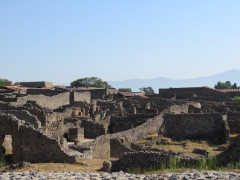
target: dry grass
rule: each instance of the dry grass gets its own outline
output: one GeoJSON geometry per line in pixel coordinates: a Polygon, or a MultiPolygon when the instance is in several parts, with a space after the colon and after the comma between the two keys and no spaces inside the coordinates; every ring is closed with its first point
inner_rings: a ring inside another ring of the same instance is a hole
{"type": "Polygon", "coordinates": [[[91,172],[100,173],[102,172],[101,168],[103,163],[106,159],[85,159],[87,160],[82,160],[78,162],[84,163],[89,165],[89,166],[78,164],[60,163],[39,163],[31,164],[31,167],[18,169],[16,171],[20,172],[25,171],[30,171],[30,170],[38,172],[46,172],[59,171],[70,172],[68,171],[75,172],[87,172],[85,171],[91,172]]]}
{"type": "Polygon", "coordinates": [[[193,152],[193,150],[197,148],[198,149],[204,149],[208,151],[211,155],[216,155],[220,153],[219,151],[215,151],[214,149],[215,149],[219,146],[215,144],[210,144],[206,141],[192,141],[188,140],[186,141],[181,142],[177,141],[178,142],[174,141],[172,142],[177,144],[175,145],[155,145],[154,147],[159,149],[166,150],[172,150],[172,151],[177,153],[180,152],[189,153],[193,152]]]}
{"type": "Polygon", "coordinates": [[[216,151],[213,149],[215,149],[220,145],[216,144],[210,143],[204,140],[199,141],[191,140],[185,140],[181,141],[173,140],[169,138],[163,137],[161,138],[166,142],[170,142],[166,144],[163,143],[163,144],[156,145],[155,141],[154,137],[155,139],[158,135],[157,134],[153,134],[153,135],[146,136],[146,137],[136,143],[136,144],[140,145],[150,141],[153,142],[153,146],[151,147],[167,151],[171,150],[176,153],[182,152],[185,153],[192,153],[194,149],[198,148],[199,149],[204,149],[208,151],[211,155],[216,155],[220,153],[220,151],[216,151]]]}

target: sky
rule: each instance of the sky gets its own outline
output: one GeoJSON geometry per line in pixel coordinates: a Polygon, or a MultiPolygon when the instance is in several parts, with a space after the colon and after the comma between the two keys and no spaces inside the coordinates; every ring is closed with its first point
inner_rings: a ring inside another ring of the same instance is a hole
{"type": "Polygon", "coordinates": [[[57,84],[67,84],[79,78],[96,76],[106,81],[117,81],[131,79],[148,79],[160,77],[165,77],[173,79],[186,79],[211,75],[234,69],[240,69],[240,0],[234,0],[151,0],[52,0],[41,0],[37,1],[29,0],[0,0],[0,61],[1,65],[0,78],[5,78],[14,82],[25,81],[51,81],[57,84]]]}

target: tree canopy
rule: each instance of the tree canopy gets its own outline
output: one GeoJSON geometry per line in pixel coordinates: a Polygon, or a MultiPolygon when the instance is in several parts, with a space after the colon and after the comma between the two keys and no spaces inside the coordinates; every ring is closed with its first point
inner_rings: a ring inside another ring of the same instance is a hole
{"type": "Polygon", "coordinates": [[[154,94],[154,91],[152,87],[142,87],[144,88],[139,88],[140,91],[143,92],[147,95],[154,94]]]}
{"type": "Polygon", "coordinates": [[[111,85],[107,84],[109,83],[105,81],[103,81],[99,78],[95,77],[87,77],[85,78],[81,78],[74,81],[69,84],[73,87],[90,87],[105,88],[111,88],[111,85]]]}
{"type": "Polygon", "coordinates": [[[130,88],[119,88],[119,91],[124,92],[132,92],[132,89],[130,88]]]}
{"type": "Polygon", "coordinates": [[[231,82],[229,81],[224,82],[218,81],[216,85],[213,87],[216,89],[235,89],[240,87],[236,85],[238,84],[237,83],[231,84],[231,82]]]}
{"type": "Polygon", "coordinates": [[[12,82],[7,79],[0,79],[0,86],[11,86],[12,84],[12,82]]]}

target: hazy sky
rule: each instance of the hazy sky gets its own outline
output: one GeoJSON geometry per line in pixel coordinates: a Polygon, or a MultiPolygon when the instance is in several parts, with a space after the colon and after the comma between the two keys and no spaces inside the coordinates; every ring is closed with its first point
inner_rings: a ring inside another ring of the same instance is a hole
{"type": "Polygon", "coordinates": [[[124,80],[128,79],[166,77],[174,79],[184,79],[211,75],[233,69],[240,69],[240,0],[234,0],[140,0],[41,0],[0,0],[0,59],[1,65],[0,78],[6,78],[13,81],[23,81],[46,80],[61,84],[66,84],[78,78],[90,76],[96,76],[106,80],[124,80]]]}

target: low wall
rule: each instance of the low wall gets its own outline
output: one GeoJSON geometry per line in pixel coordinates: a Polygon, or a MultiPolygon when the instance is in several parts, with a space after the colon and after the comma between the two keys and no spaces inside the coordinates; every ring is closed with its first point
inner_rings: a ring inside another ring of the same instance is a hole
{"type": "Polygon", "coordinates": [[[162,132],[164,133],[160,132],[161,135],[172,138],[177,139],[198,139],[196,140],[203,139],[212,140],[217,142],[220,143],[226,143],[227,140],[228,142],[229,134],[229,128],[226,120],[224,120],[222,114],[218,113],[214,113],[212,114],[166,114],[164,117],[164,122],[162,128],[163,128],[162,132]]]}
{"type": "Polygon", "coordinates": [[[122,156],[121,156],[119,160],[114,162],[113,163],[111,171],[127,171],[128,168],[141,168],[143,169],[152,167],[152,166],[160,164],[164,162],[167,163],[169,162],[170,156],[174,156],[174,154],[170,154],[157,152],[149,152],[141,151],[139,152],[134,152],[126,153],[122,156]]]}
{"type": "Polygon", "coordinates": [[[227,115],[227,120],[230,128],[230,132],[233,134],[239,134],[240,132],[240,112],[229,112],[227,115]]]}
{"type": "Polygon", "coordinates": [[[122,117],[112,116],[110,120],[109,131],[111,133],[115,133],[123,131],[134,128],[146,122],[147,119],[152,118],[156,115],[136,114],[138,115],[133,115],[125,117],[122,117]]]}
{"type": "MultiPolygon", "coordinates": [[[[159,114],[154,117],[149,119],[143,124],[135,128],[131,129],[121,132],[106,136],[101,136],[96,139],[93,143],[92,147],[96,147],[99,145],[99,141],[105,141],[107,146],[107,142],[109,143],[107,147],[109,147],[109,151],[108,155],[107,152],[104,157],[105,158],[110,158],[110,139],[116,139],[120,142],[122,141],[124,146],[129,147],[131,147],[131,143],[134,143],[146,136],[153,133],[158,133],[159,129],[161,126],[163,122],[163,115],[166,113],[174,113],[172,112],[179,113],[187,113],[188,109],[189,103],[182,103],[184,104],[174,105],[166,109],[159,114]],[[109,155],[108,157],[106,156],[109,155]]],[[[93,156],[96,158],[101,158],[104,156],[101,156],[96,152],[93,150],[97,150],[97,148],[92,148],[94,153],[97,153],[93,156]]],[[[105,146],[101,146],[102,149],[105,146]]]]}

